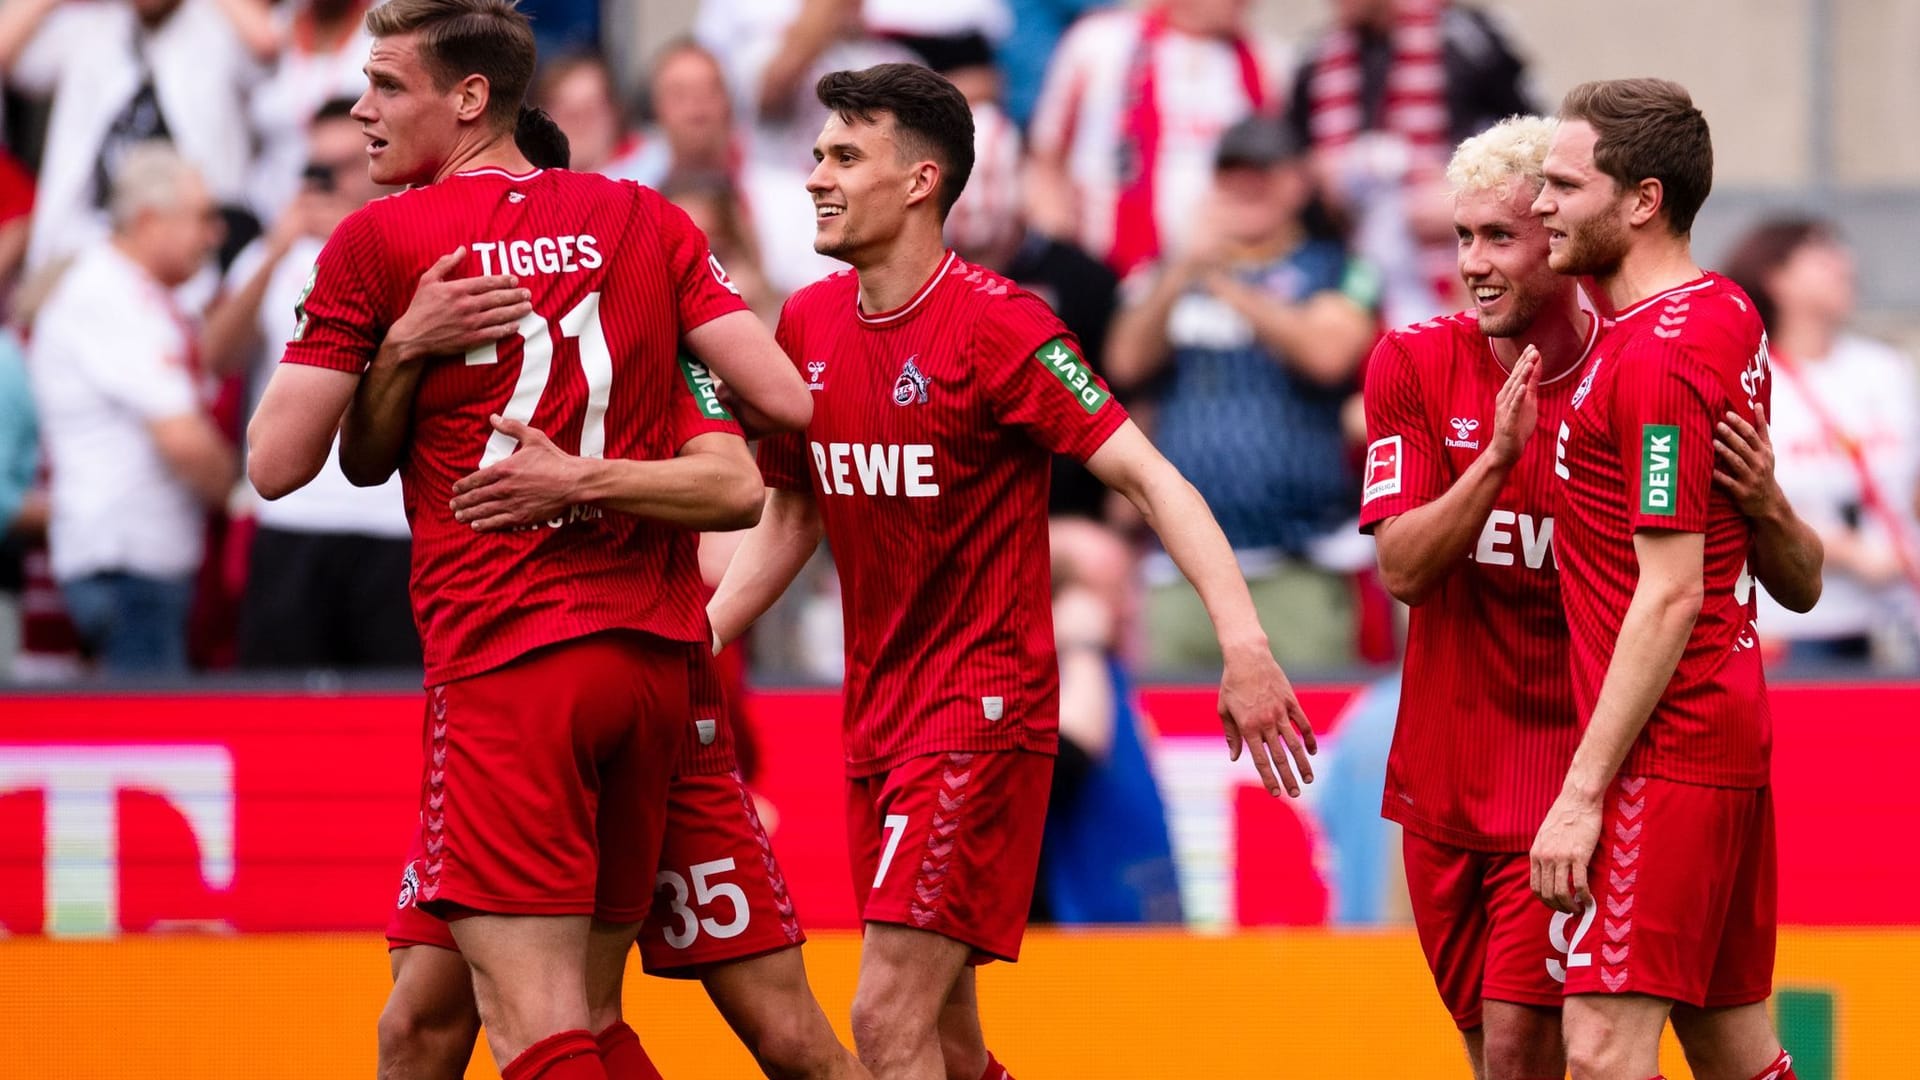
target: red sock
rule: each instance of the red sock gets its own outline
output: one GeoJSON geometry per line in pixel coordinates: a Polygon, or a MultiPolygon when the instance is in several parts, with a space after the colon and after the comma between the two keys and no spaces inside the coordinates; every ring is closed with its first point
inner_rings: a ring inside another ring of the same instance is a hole
{"type": "Polygon", "coordinates": [[[989,1052],[989,1060],[985,1071],[982,1076],[981,1080],[1014,1080],[1010,1072],[989,1052]]]}
{"type": "Polygon", "coordinates": [[[1783,1048],[1773,1062],[1760,1072],[1752,1080],[1797,1080],[1791,1057],[1783,1048]]]}
{"type": "Polygon", "coordinates": [[[502,1070],[502,1080],[608,1080],[607,1074],[601,1065],[596,1042],[592,1034],[585,1030],[572,1030],[549,1036],[526,1049],[502,1070]]]}
{"type": "Polygon", "coordinates": [[[623,1021],[618,1021],[596,1035],[599,1057],[609,1080],[664,1080],[644,1050],[636,1032],[623,1021]]]}

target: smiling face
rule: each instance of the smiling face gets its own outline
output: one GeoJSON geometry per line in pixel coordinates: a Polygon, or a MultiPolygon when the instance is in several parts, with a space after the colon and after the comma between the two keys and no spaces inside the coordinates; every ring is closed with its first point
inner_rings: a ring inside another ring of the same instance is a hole
{"type": "Polygon", "coordinates": [[[832,113],[815,144],[816,167],[806,183],[816,209],[815,251],[861,266],[863,254],[887,249],[903,230],[910,208],[933,197],[939,182],[939,166],[927,158],[911,156],[895,137],[893,116],[878,112],[873,123],[832,113]]]}
{"type": "Polygon", "coordinates": [[[418,34],[406,33],[375,39],[366,71],[368,86],[351,113],[360,123],[366,139],[370,180],[381,185],[430,183],[449,158],[460,135],[459,86],[439,88],[417,50],[418,34]]]}
{"type": "Polygon", "coordinates": [[[1630,222],[1635,200],[1633,191],[1623,191],[1613,178],[1600,171],[1595,161],[1596,133],[1590,123],[1570,119],[1558,125],[1544,164],[1545,183],[1532,208],[1548,231],[1551,268],[1561,274],[1606,276],[1618,269],[1630,246],[1630,222]]]}
{"type": "Polygon", "coordinates": [[[1548,230],[1532,212],[1533,190],[1517,181],[1506,190],[1496,187],[1465,191],[1456,196],[1454,218],[1458,240],[1457,261],[1459,272],[1477,311],[1481,331],[1491,337],[1518,337],[1526,332],[1543,309],[1564,298],[1575,287],[1573,279],[1556,273],[1549,263],[1548,230]]]}

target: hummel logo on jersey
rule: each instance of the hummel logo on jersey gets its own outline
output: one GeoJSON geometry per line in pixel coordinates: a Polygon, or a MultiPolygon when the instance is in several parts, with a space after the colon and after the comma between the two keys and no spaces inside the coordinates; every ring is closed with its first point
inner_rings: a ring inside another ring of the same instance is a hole
{"type": "Polygon", "coordinates": [[[1642,478],[1640,508],[1642,514],[1671,516],[1676,513],[1674,498],[1674,471],[1679,447],[1678,443],[1679,429],[1676,425],[1644,424],[1643,429],[1642,478]]]}
{"type": "Polygon", "coordinates": [[[917,353],[907,359],[900,375],[893,388],[892,399],[897,406],[928,402],[929,381],[916,365],[917,353]]]}
{"type": "Polygon", "coordinates": [[[1074,395],[1085,412],[1089,415],[1097,414],[1110,398],[1111,394],[1093,378],[1085,363],[1066,343],[1065,339],[1057,337],[1043,345],[1033,355],[1074,395]]]}
{"type": "Polygon", "coordinates": [[[1370,502],[1376,498],[1401,493],[1401,461],[1402,437],[1394,434],[1375,441],[1368,448],[1364,476],[1363,502],[1370,502]]]}
{"type": "Polygon", "coordinates": [[[807,362],[808,381],[807,386],[809,390],[816,391],[824,389],[823,377],[827,366],[825,361],[821,360],[807,362]]]}
{"type": "Polygon", "coordinates": [[[1480,426],[1478,419],[1455,417],[1449,421],[1456,437],[1445,440],[1447,447],[1478,450],[1480,446],[1479,440],[1469,438],[1480,426]]]}

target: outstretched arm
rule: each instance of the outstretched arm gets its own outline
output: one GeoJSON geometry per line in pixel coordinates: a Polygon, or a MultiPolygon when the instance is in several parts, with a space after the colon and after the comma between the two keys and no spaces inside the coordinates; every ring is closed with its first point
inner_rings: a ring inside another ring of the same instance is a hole
{"type": "Polygon", "coordinates": [[[1232,759],[1237,760],[1244,745],[1250,748],[1256,768],[1271,795],[1301,793],[1294,769],[1306,783],[1314,778],[1309,756],[1318,750],[1314,732],[1284,672],[1274,659],[1232,549],[1200,494],[1159,452],[1131,420],[1127,420],[1087,460],[1087,467],[1103,482],[1129,499],[1159,536],[1166,551],[1198,593],[1210,617],[1225,660],[1219,707],[1232,759]]]}
{"type": "Polygon", "coordinates": [[[1731,411],[1716,428],[1716,482],[1730,493],[1743,514],[1749,518],[1752,530],[1751,567],[1755,577],[1774,599],[1793,612],[1809,612],[1821,596],[1825,548],[1817,532],[1796,514],[1774,477],[1775,457],[1764,407],[1756,407],[1756,423],[1751,424],[1731,411]]]}

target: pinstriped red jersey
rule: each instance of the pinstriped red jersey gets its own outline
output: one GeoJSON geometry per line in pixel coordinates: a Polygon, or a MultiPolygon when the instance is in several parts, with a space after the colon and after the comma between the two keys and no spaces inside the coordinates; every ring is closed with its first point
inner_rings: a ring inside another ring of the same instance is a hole
{"type": "Polygon", "coordinates": [[[858,276],[845,270],[794,294],[783,311],[777,337],[814,390],[814,415],[806,432],[763,441],[760,461],[767,484],[814,494],[840,577],[846,639],[844,743],[851,774],[869,776],[913,756],[936,752],[1023,749],[1052,753],[1057,745],[1058,678],[1052,633],[1047,505],[1051,452],[1087,459],[1127,417],[1080,357],[1078,344],[1042,300],[950,253],[914,299],[895,311],[869,316],[858,311],[858,276]]]}
{"type": "MultiPolygon", "coordinates": [[[[1539,424],[1505,481],[1471,551],[1411,613],[1399,714],[1387,768],[1382,815],[1429,839],[1474,850],[1525,852],[1557,794],[1578,740],[1555,544],[1553,439],[1579,376],[1579,365],[1539,387],[1539,424]]],[[[1377,345],[1368,366],[1365,393],[1369,438],[1360,521],[1363,531],[1442,497],[1483,452],[1493,437],[1496,398],[1508,375],[1470,310],[1392,331],[1377,345]]],[[[1587,345],[1600,330],[1595,318],[1587,345]]]]}
{"type": "Polygon", "coordinates": [[[448,504],[456,480],[513,452],[513,442],[489,429],[490,412],[528,421],[569,453],[633,459],[661,459],[675,452],[670,410],[688,400],[723,428],[727,421],[704,369],[680,356],[678,341],[686,331],[744,306],[688,218],[648,188],[556,169],[516,176],[486,168],[374,201],[341,223],[320,255],[283,360],[358,373],[366,368],[387,328],[403,314],[425,269],[461,244],[469,250],[460,274],[514,273],[532,293],[533,311],[505,341],[429,367],[419,383],[402,486],[413,535],[411,589],[429,686],[486,671],[537,647],[609,629],[639,630],[677,641],[704,642],[707,632],[691,533],[668,526],[582,506],[541,527],[482,535],[453,520],[448,504]]]}
{"type": "Polygon", "coordinates": [[[1564,499],[1557,538],[1572,645],[1574,689],[1582,723],[1590,719],[1639,577],[1633,534],[1650,529],[1704,533],[1704,602],[1674,674],[1620,773],[1726,787],[1763,787],[1769,780],[1770,711],[1755,633],[1756,603],[1747,562],[1750,528],[1729,497],[1713,485],[1715,426],[1729,409],[1751,421],[1757,405],[1770,407],[1771,382],[1765,333],[1748,297],[1733,283],[1712,273],[1622,310],[1597,346],[1558,433],[1556,462],[1564,499]]]}

